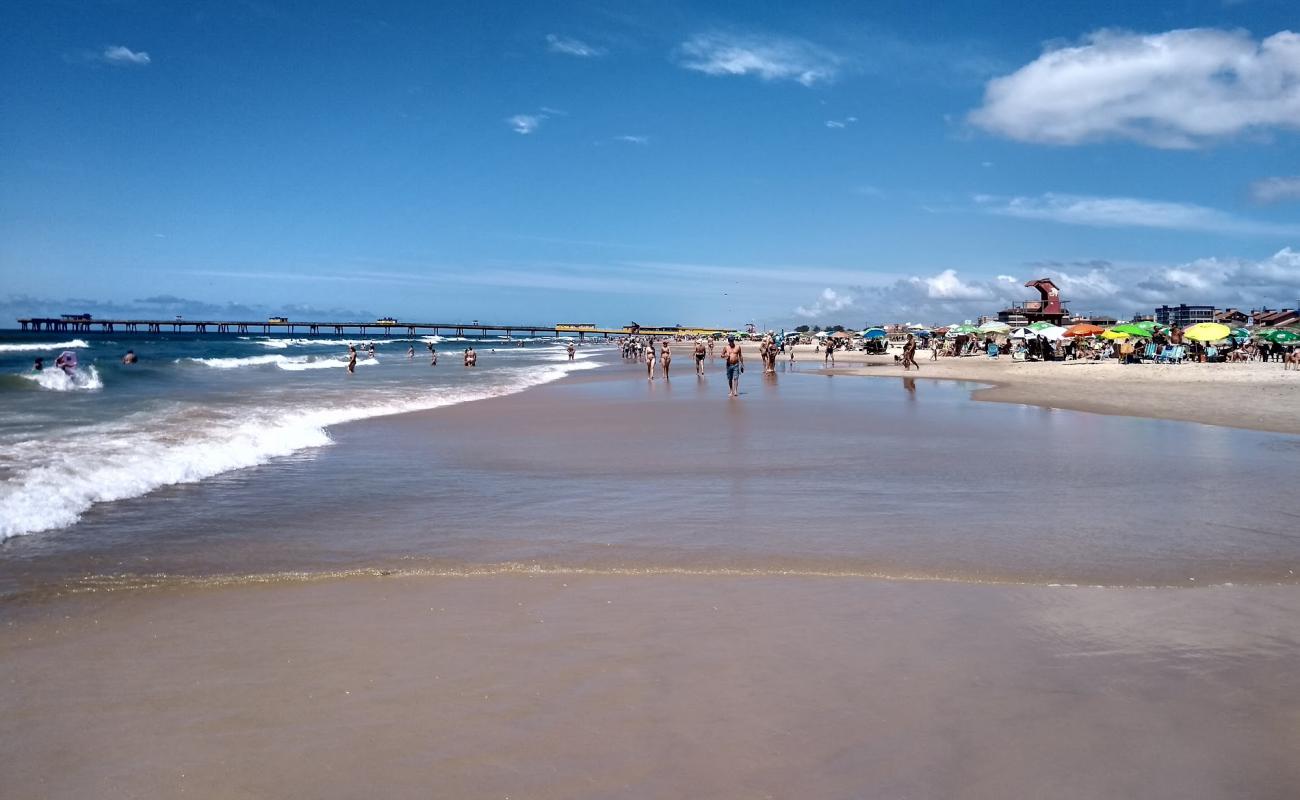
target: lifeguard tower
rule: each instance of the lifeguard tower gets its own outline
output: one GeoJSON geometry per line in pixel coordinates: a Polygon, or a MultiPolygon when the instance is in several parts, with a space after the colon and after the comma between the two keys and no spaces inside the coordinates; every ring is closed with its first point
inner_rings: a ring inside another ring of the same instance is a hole
{"type": "Polygon", "coordinates": [[[998,313],[999,321],[1013,325],[1024,325],[1042,321],[1059,326],[1068,313],[1060,296],[1059,288],[1047,277],[1026,282],[1025,286],[1039,290],[1041,299],[1014,303],[1010,308],[1004,309],[998,313]]]}

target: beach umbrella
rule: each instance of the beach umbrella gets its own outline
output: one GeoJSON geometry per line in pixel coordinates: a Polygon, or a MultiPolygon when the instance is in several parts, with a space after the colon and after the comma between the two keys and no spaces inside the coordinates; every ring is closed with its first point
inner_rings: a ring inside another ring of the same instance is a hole
{"type": "Polygon", "coordinates": [[[824,332],[819,332],[814,335],[818,338],[824,338],[828,336],[829,335],[827,332],[823,331],[824,332]]]}
{"type": "Polygon", "coordinates": [[[1158,331],[1168,331],[1168,326],[1149,320],[1146,320],[1127,324],[1147,331],[1148,335],[1151,335],[1158,331]]]}
{"type": "Polygon", "coordinates": [[[1049,326],[1037,330],[1036,334],[1045,338],[1050,341],[1056,341],[1062,338],[1065,334],[1067,329],[1059,326],[1049,326]]]}
{"type": "Polygon", "coordinates": [[[976,333],[980,329],[972,325],[962,324],[951,326],[948,330],[949,335],[956,334],[958,335],[976,333]]]}
{"type": "Polygon", "coordinates": [[[1037,332],[1050,328],[1058,327],[1049,322],[1043,321],[1039,321],[1026,326],[1029,330],[1037,332]]]}
{"type": "Polygon", "coordinates": [[[1244,328],[1236,328],[1232,330],[1231,335],[1235,340],[1242,341],[1250,340],[1251,332],[1244,328]]]}
{"type": "Polygon", "coordinates": [[[1096,336],[1101,334],[1106,330],[1098,326],[1086,323],[1080,323],[1072,326],[1065,330],[1062,335],[1068,337],[1083,337],[1096,336]]]}
{"type": "Polygon", "coordinates": [[[1008,324],[991,320],[979,326],[978,330],[983,333],[1007,333],[1011,328],[1008,324]]]}
{"type": "Polygon", "coordinates": [[[1109,340],[1124,340],[1129,338],[1133,335],[1113,328],[1104,331],[1099,335],[1103,338],[1109,340]]]}
{"type": "Polygon", "coordinates": [[[832,333],[832,338],[841,339],[848,339],[852,338],[852,334],[846,331],[839,331],[833,334],[832,333]]]}
{"type": "Polygon", "coordinates": [[[867,339],[875,339],[886,338],[887,334],[885,330],[881,328],[872,328],[863,332],[863,337],[867,339]]]}
{"type": "Polygon", "coordinates": [[[1120,333],[1126,336],[1131,336],[1147,338],[1153,336],[1153,329],[1149,329],[1141,324],[1129,323],[1113,326],[1109,331],[1120,333]]]}
{"type": "Polygon", "coordinates": [[[1198,323],[1187,328],[1184,332],[1184,337],[1192,341],[1207,342],[1215,342],[1229,338],[1232,331],[1228,326],[1217,323],[1198,323]]]}
{"type": "Polygon", "coordinates": [[[1300,332],[1289,329],[1272,329],[1259,334],[1259,338],[1274,344],[1295,344],[1300,343],[1300,332]]]}
{"type": "Polygon", "coordinates": [[[942,336],[946,335],[949,331],[949,327],[941,327],[933,330],[932,333],[935,335],[942,336]]]}
{"type": "Polygon", "coordinates": [[[1037,331],[1027,327],[1023,327],[1014,330],[1009,334],[1011,338],[1028,339],[1037,336],[1037,331]]]}

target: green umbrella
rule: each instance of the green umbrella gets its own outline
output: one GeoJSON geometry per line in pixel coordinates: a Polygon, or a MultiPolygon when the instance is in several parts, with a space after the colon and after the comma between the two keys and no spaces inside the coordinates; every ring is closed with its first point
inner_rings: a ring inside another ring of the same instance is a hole
{"type": "Polygon", "coordinates": [[[1251,336],[1251,332],[1244,328],[1234,328],[1231,334],[1232,338],[1241,341],[1247,341],[1251,336]]]}
{"type": "Polygon", "coordinates": [[[962,324],[950,327],[949,330],[949,334],[969,334],[978,332],[979,328],[973,325],[962,324]]]}
{"type": "Polygon", "coordinates": [[[1293,344],[1300,343],[1300,333],[1289,329],[1272,329],[1259,334],[1259,338],[1274,344],[1293,344]]]}
{"type": "Polygon", "coordinates": [[[1114,326],[1110,330],[1116,333],[1122,333],[1131,336],[1148,338],[1152,336],[1152,330],[1149,330],[1140,324],[1132,323],[1127,323],[1114,326]]]}
{"type": "Polygon", "coordinates": [[[1132,323],[1127,323],[1149,332],[1146,335],[1151,335],[1158,331],[1168,331],[1168,326],[1148,320],[1132,323]]]}
{"type": "Polygon", "coordinates": [[[1036,332],[1051,328],[1056,326],[1049,322],[1044,321],[1040,321],[1028,325],[1027,328],[1036,332]]]}

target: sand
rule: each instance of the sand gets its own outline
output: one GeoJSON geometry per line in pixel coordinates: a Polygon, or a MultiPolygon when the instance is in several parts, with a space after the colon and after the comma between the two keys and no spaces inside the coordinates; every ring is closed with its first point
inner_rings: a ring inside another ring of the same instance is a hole
{"type": "MultiPolygon", "coordinates": [[[[981,355],[930,361],[929,351],[917,351],[921,370],[904,373],[893,357],[900,352],[895,348],[887,355],[871,355],[858,351],[837,351],[834,375],[960,380],[991,384],[973,393],[976,400],[1023,404],[1107,414],[1177,420],[1281,433],[1300,434],[1300,371],[1285,370],[1279,362],[1162,365],[1158,364],[1122,365],[1115,362],[1012,362],[1007,355],[994,360],[981,355]]],[[[814,352],[812,345],[800,345],[796,352],[795,369],[804,370],[823,368],[823,354],[814,352]]],[[[760,364],[756,345],[746,345],[747,363],[760,364]]],[[[788,353],[778,357],[778,365],[789,367],[788,353]]]]}
{"type": "Polygon", "coordinates": [[[0,629],[0,658],[6,666],[0,713],[6,797],[666,797],[1223,798],[1293,798],[1300,787],[1300,675],[1294,668],[1300,649],[1300,595],[1293,587],[1192,590],[1053,589],[798,578],[496,576],[458,579],[376,578],[98,596],[24,614],[0,629]]]}

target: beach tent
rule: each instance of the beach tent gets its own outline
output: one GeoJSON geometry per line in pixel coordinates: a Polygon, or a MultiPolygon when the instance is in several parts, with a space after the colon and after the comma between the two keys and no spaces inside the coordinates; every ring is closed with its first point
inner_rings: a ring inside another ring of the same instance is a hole
{"type": "Polygon", "coordinates": [[[1216,342],[1229,338],[1232,331],[1228,326],[1217,323],[1198,323],[1187,328],[1184,332],[1184,337],[1192,341],[1207,342],[1216,342]]]}

